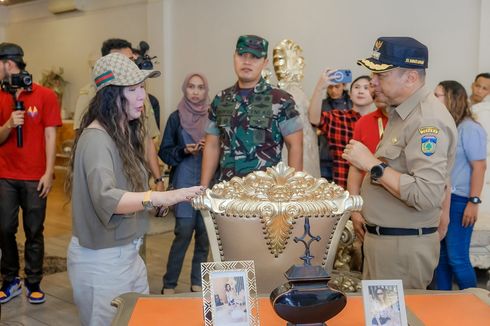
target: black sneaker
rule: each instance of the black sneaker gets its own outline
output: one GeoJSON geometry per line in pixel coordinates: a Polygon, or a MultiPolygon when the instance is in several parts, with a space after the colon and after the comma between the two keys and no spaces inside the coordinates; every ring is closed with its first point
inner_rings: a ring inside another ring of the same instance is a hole
{"type": "Polygon", "coordinates": [[[40,283],[33,283],[31,284],[26,281],[25,280],[25,284],[27,291],[26,295],[28,299],[28,301],[32,304],[40,304],[45,302],[46,301],[46,297],[44,292],[40,289],[40,283]]]}
{"type": "Polygon", "coordinates": [[[22,284],[19,277],[15,277],[12,281],[8,282],[4,281],[1,288],[0,289],[0,304],[6,303],[12,299],[22,293],[22,284]]]}

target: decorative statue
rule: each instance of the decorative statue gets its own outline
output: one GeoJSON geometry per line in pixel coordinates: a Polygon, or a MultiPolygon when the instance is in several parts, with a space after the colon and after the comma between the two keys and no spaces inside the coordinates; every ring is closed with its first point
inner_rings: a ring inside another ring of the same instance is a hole
{"type": "Polygon", "coordinates": [[[262,70],[261,75],[267,83],[272,85],[272,81],[271,79],[273,75],[272,71],[267,67],[262,70]]]}
{"type": "Polygon", "coordinates": [[[49,71],[43,72],[42,77],[40,84],[44,86],[53,90],[57,96],[58,100],[61,106],[64,90],[67,83],[62,76],[64,72],[64,68],[58,67],[60,68],[53,68],[49,71]]]}
{"type": "MultiPolygon", "coordinates": [[[[273,50],[273,65],[278,81],[278,87],[286,91],[292,95],[294,99],[304,126],[303,131],[303,165],[304,171],[316,178],[320,177],[320,164],[316,134],[314,129],[309,122],[308,113],[309,101],[304,92],[301,83],[304,77],[303,71],[304,67],[304,59],[302,56],[302,49],[298,44],[291,40],[285,39],[278,44],[273,50]]],[[[283,161],[287,163],[287,149],[283,149],[283,161]]]]}

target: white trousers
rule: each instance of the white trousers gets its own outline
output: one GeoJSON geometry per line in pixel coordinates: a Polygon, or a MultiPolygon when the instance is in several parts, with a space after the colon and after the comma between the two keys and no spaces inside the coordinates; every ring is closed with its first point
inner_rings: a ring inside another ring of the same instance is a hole
{"type": "Polygon", "coordinates": [[[145,294],[149,294],[149,289],[146,266],[139,255],[139,248],[142,242],[141,237],[131,243],[123,246],[104,249],[94,250],[80,246],[78,238],[72,237],[68,250],[67,266],[69,278],[73,289],[74,302],[78,308],[82,326],[101,326],[110,325],[116,313],[116,308],[111,306],[111,301],[119,295],[129,292],[135,292],[145,294]]]}

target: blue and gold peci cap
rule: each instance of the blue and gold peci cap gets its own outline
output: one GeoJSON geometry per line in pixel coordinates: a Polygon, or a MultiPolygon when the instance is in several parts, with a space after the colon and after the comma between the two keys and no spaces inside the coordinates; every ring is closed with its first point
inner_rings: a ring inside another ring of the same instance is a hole
{"type": "Polygon", "coordinates": [[[254,35],[241,35],[238,39],[236,46],[236,52],[240,54],[246,53],[250,53],[259,58],[267,57],[268,47],[268,41],[258,36],[254,35]]]}
{"type": "Polygon", "coordinates": [[[409,37],[381,37],[376,40],[371,57],[364,59],[358,60],[357,64],[365,67],[373,72],[382,72],[390,70],[396,67],[418,69],[424,69],[428,67],[428,49],[425,45],[414,39],[409,37]]]}

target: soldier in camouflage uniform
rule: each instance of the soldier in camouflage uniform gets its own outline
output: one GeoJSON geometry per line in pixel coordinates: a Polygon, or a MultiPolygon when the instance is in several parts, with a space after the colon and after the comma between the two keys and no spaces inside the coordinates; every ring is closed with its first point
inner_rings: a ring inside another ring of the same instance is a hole
{"type": "Polygon", "coordinates": [[[284,142],[288,148],[288,159],[289,165],[297,170],[302,171],[302,150],[303,126],[293,99],[289,94],[268,84],[261,77],[261,71],[268,64],[267,55],[268,42],[263,38],[252,35],[239,36],[234,57],[235,71],[238,77],[238,82],[233,86],[219,93],[212,102],[209,117],[210,122],[207,131],[201,178],[201,185],[208,186],[219,165],[219,181],[228,180],[235,176],[244,176],[256,170],[263,170],[280,162],[282,149],[284,142]]]}

